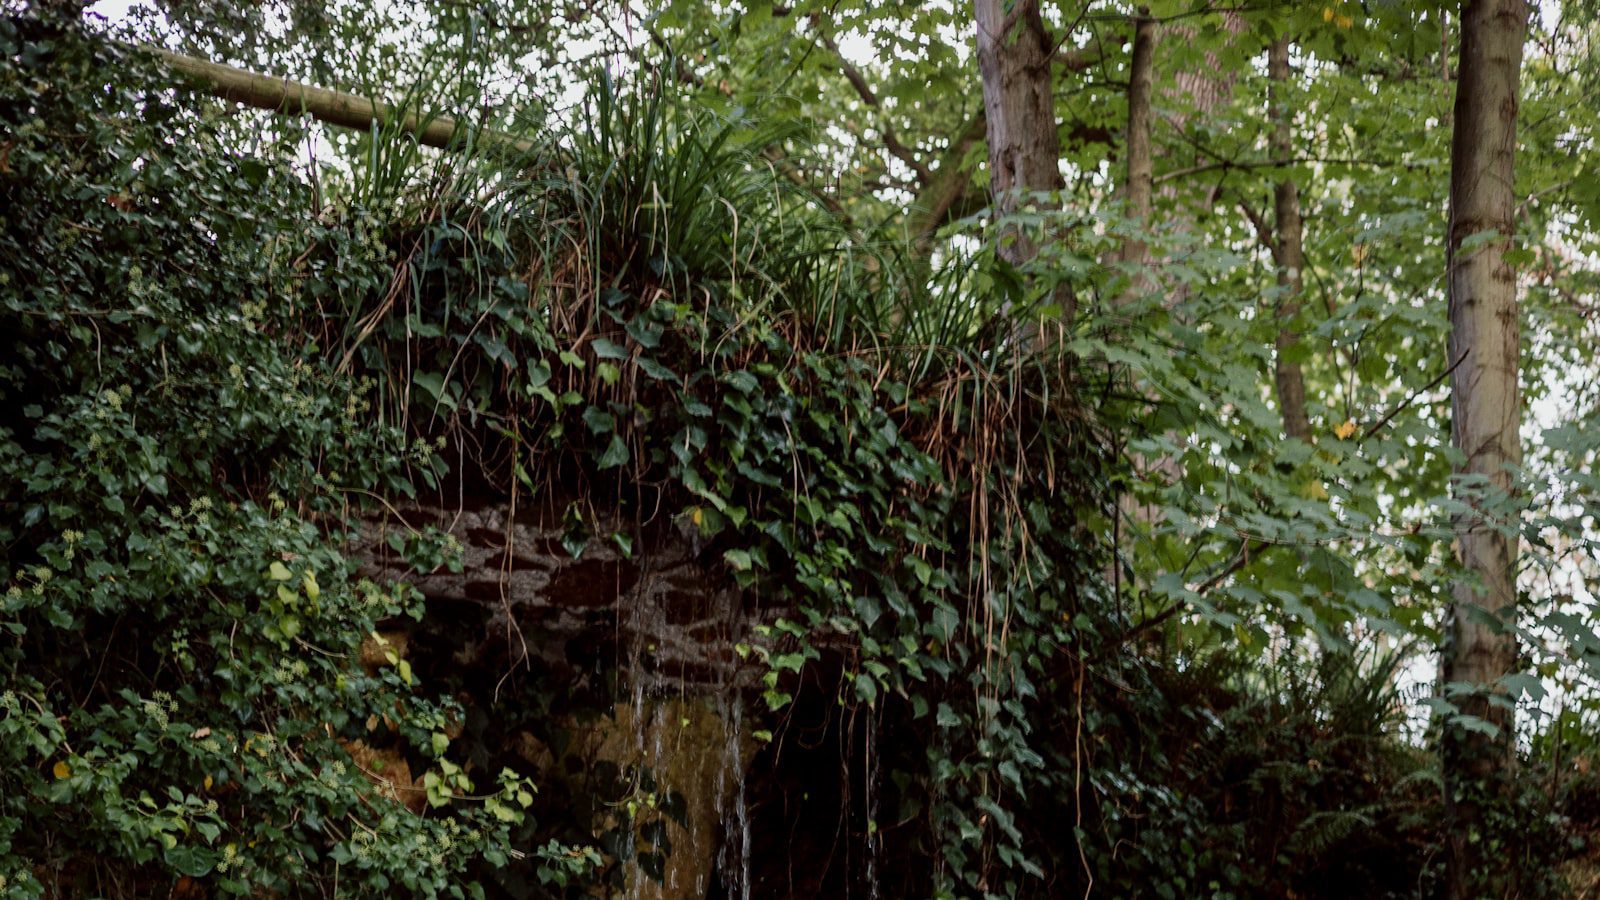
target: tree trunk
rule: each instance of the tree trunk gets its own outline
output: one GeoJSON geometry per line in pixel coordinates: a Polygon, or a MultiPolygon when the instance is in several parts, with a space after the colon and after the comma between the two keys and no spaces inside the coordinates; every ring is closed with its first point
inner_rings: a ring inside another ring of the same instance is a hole
{"type": "MultiPolygon", "coordinates": [[[[1126,306],[1153,289],[1158,281],[1150,276],[1151,255],[1148,243],[1142,236],[1149,228],[1152,209],[1154,159],[1151,138],[1153,111],[1154,55],[1160,32],[1158,25],[1142,7],[1136,15],[1127,96],[1128,114],[1125,138],[1126,180],[1121,189],[1128,226],[1137,231],[1124,239],[1112,261],[1127,264],[1134,270],[1116,302],[1120,306],[1126,306]]],[[[1118,512],[1125,521],[1146,525],[1153,523],[1160,513],[1156,507],[1140,504],[1134,494],[1130,492],[1118,496],[1118,512]]],[[[1174,479],[1179,474],[1170,458],[1151,460],[1135,452],[1129,460],[1135,471],[1160,471],[1174,479]]],[[[1109,578],[1115,586],[1120,582],[1120,563],[1114,558],[1109,578]]]]}
{"type": "Polygon", "coordinates": [[[1514,270],[1505,258],[1514,237],[1514,157],[1521,57],[1528,15],[1526,0],[1467,0],[1459,27],[1461,43],[1452,146],[1449,230],[1447,242],[1450,363],[1462,362],[1452,371],[1452,443],[1461,453],[1458,488],[1469,509],[1456,519],[1457,551],[1466,576],[1455,585],[1442,666],[1443,682],[1472,688],[1449,696],[1463,713],[1487,721],[1498,729],[1494,737],[1446,724],[1442,746],[1449,825],[1449,894],[1457,898],[1502,895],[1510,888],[1502,850],[1489,857],[1482,800],[1493,797],[1514,762],[1512,710],[1489,701],[1497,680],[1512,672],[1518,658],[1515,637],[1507,628],[1515,619],[1516,533],[1505,529],[1505,502],[1513,486],[1508,467],[1520,464],[1519,319],[1514,270]],[[1496,238],[1464,249],[1464,241],[1488,231],[1496,238]]]}
{"type": "MultiPolygon", "coordinates": [[[[1153,107],[1155,54],[1160,41],[1193,42],[1197,30],[1184,23],[1162,25],[1145,17],[1142,9],[1136,21],[1130,77],[1129,95],[1127,208],[1130,216],[1141,215],[1148,224],[1154,191],[1153,107]],[[1140,183],[1148,172],[1150,179],[1149,187],[1140,183]],[[1148,161],[1137,157],[1148,153],[1148,161]]],[[[1162,95],[1170,105],[1190,104],[1194,115],[1204,118],[1230,100],[1236,74],[1220,67],[1216,53],[1207,53],[1202,67],[1174,72],[1171,84],[1163,88],[1162,95]]],[[[1139,291],[1160,287],[1169,310],[1182,304],[1188,296],[1188,284],[1178,279],[1163,284],[1150,270],[1159,262],[1153,259],[1147,245],[1123,246],[1122,259],[1146,264],[1123,297],[1128,300],[1139,291]]],[[[1164,204],[1162,234],[1179,235],[1192,231],[1198,210],[1211,206],[1209,195],[1196,204],[1183,196],[1186,184],[1171,180],[1160,188],[1164,204]]],[[[1130,459],[1136,480],[1170,485],[1182,478],[1182,463],[1174,456],[1145,457],[1134,453],[1130,459]]],[[[1118,499],[1121,516],[1133,528],[1132,541],[1153,528],[1162,516],[1158,506],[1139,503],[1132,492],[1118,499]]],[[[1223,28],[1230,42],[1244,31],[1246,22],[1238,11],[1223,12],[1223,28]]],[[[1186,127],[1192,114],[1179,111],[1166,119],[1180,134],[1186,127]]],[[[1185,438],[1168,433],[1180,447],[1185,438]]]]}
{"type": "MultiPolygon", "coordinates": [[[[1137,222],[1141,232],[1148,227],[1152,204],[1154,162],[1151,141],[1153,74],[1153,57],[1159,33],[1158,24],[1141,9],[1136,20],[1131,56],[1126,143],[1127,180],[1125,187],[1125,208],[1128,218],[1137,222]]],[[[1124,241],[1121,255],[1124,262],[1141,265],[1149,261],[1148,243],[1137,236],[1124,241]]]]}
{"type": "MultiPolygon", "coordinates": [[[[1293,351],[1300,338],[1292,323],[1299,312],[1303,283],[1303,230],[1298,189],[1292,178],[1286,175],[1275,185],[1275,238],[1273,248],[1280,292],[1276,316],[1280,326],[1276,336],[1275,381],[1285,434],[1290,438],[1308,442],[1310,433],[1302,366],[1293,357],[1293,351]]],[[[1274,41],[1269,49],[1269,77],[1271,81],[1271,116],[1275,125],[1272,143],[1275,156],[1286,160],[1293,156],[1292,127],[1293,114],[1283,95],[1290,76],[1288,56],[1289,40],[1285,37],[1274,41]]]]}
{"type": "MultiPolygon", "coordinates": [[[[1052,194],[1062,189],[1059,144],[1052,89],[1052,61],[1054,42],[1041,17],[1037,0],[975,0],[977,54],[982,82],[992,192],[996,218],[1003,218],[1033,203],[1048,207],[1054,199],[1036,200],[1036,194],[1052,194]]],[[[999,257],[1016,266],[1032,260],[1039,250],[1034,240],[1021,228],[1007,225],[999,233],[999,257]]],[[[1074,311],[1064,305],[1062,318],[1069,321],[1074,311]]]]}

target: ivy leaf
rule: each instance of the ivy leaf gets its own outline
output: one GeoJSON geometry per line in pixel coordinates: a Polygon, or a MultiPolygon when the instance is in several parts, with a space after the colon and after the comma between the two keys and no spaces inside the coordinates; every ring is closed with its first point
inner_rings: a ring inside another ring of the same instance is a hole
{"type": "Polygon", "coordinates": [[[426,372],[414,372],[413,381],[433,398],[436,404],[454,410],[458,408],[458,402],[455,392],[440,373],[426,372]]]}
{"type": "Polygon", "coordinates": [[[628,446],[622,440],[620,436],[614,435],[606,449],[597,462],[598,467],[603,470],[617,467],[626,464],[630,457],[628,446]]]}
{"type": "Polygon", "coordinates": [[[442,373],[419,371],[413,373],[413,382],[437,401],[442,399],[444,394],[444,379],[442,373]]]}
{"type": "Polygon", "coordinates": [[[552,373],[548,363],[543,360],[530,360],[528,361],[529,379],[529,385],[533,388],[543,387],[550,380],[552,373]]]}
{"type": "Polygon", "coordinates": [[[639,368],[649,377],[655,380],[676,384],[680,381],[678,375],[662,364],[648,357],[641,357],[638,361],[639,368]]]}
{"type": "Polygon", "coordinates": [[[650,322],[646,314],[640,314],[632,319],[625,327],[629,335],[645,349],[655,349],[659,344],[663,329],[650,322]]]}
{"type": "Polygon", "coordinates": [[[612,432],[615,428],[615,419],[613,415],[597,406],[589,406],[581,417],[592,433],[601,434],[612,432]]]}
{"type": "Polygon", "coordinates": [[[487,333],[479,333],[476,338],[476,342],[484,349],[486,354],[490,359],[500,363],[505,369],[514,369],[516,364],[516,357],[503,341],[487,333]]]}
{"type": "Polygon", "coordinates": [[[858,673],[855,679],[855,691],[858,698],[869,706],[874,705],[878,696],[878,688],[876,679],[866,673],[858,673]]]}
{"type": "Polygon", "coordinates": [[[622,360],[628,358],[629,354],[626,348],[604,337],[596,337],[591,343],[591,347],[596,356],[601,359],[622,360]]]}
{"type": "Polygon", "coordinates": [[[881,603],[875,598],[870,596],[860,596],[855,599],[853,604],[863,626],[869,628],[879,619],[882,613],[881,603]]]}
{"type": "Polygon", "coordinates": [[[757,390],[759,382],[749,371],[737,370],[724,374],[723,381],[738,391],[745,394],[749,394],[757,390]]]}

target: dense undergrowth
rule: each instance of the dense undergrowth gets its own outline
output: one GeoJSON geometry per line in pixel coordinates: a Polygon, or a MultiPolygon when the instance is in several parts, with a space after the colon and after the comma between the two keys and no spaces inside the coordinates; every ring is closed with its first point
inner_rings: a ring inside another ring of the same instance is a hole
{"type": "MultiPolygon", "coordinates": [[[[152,896],[192,882],[219,893],[581,894],[609,869],[560,804],[541,802],[515,760],[463,737],[457,674],[420,680],[400,662],[363,667],[358,648],[387,619],[429,616],[415,590],[361,581],[342,550],[354,509],[423,494],[573,497],[571,553],[596,540],[634,549],[639,533],[593,534],[596,505],[692,531],[702,557],[747,594],[795,611],[746,649],[769,668],[761,703],[777,733],[806,675],[823,672],[824,709],[869,723],[871,754],[848,754],[879,787],[851,834],[866,863],[833,887],[876,882],[885,895],[1080,895],[1087,886],[1143,896],[1406,896],[1430,891],[1437,871],[1438,788],[1428,758],[1399,738],[1386,663],[1328,652],[1319,668],[1266,684],[1230,657],[1167,659],[1103,583],[1110,465],[1084,404],[1093,367],[1012,347],[1003,301],[1016,282],[987,258],[954,268],[932,288],[905,282],[895,248],[871,244],[813,209],[759,154],[771,137],[746,122],[699,118],[649,86],[601,85],[576,123],[518,161],[424,156],[380,136],[373,149],[410,161],[329,203],[289,165],[293,136],[240,156],[234,131],[146,64],[70,30],[10,18],[0,23],[0,341],[0,579],[8,589],[0,614],[0,878],[23,894],[152,896]],[[377,792],[351,748],[378,731],[406,745],[429,794],[422,814],[377,792]]],[[[1529,864],[1565,851],[1554,809],[1532,802],[1518,821],[1544,823],[1529,864]]],[[[421,534],[408,545],[424,569],[449,560],[421,534]]],[[[551,706],[567,686],[539,686],[551,706]]]]}
{"type": "MultiPolygon", "coordinates": [[[[178,879],[204,878],[222,892],[330,890],[336,871],[341,890],[430,894],[447,887],[471,861],[503,858],[529,788],[510,773],[473,773],[475,799],[450,816],[425,818],[381,801],[339,742],[376,716],[425,747],[445,727],[451,705],[390,667],[368,674],[350,653],[385,616],[420,615],[419,598],[403,586],[361,583],[338,549],[336,523],[350,493],[401,483],[408,458],[427,459],[398,433],[363,419],[350,391],[314,346],[294,337],[293,260],[306,247],[308,191],[277,161],[237,157],[206,121],[172,105],[142,64],[68,31],[8,19],[0,23],[4,237],[0,239],[4,389],[0,409],[6,632],[0,719],[0,874],[10,895],[164,895],[178,879]]],[[[380,286],[382,251],[344,239],[338,289],[380,286]]]]}

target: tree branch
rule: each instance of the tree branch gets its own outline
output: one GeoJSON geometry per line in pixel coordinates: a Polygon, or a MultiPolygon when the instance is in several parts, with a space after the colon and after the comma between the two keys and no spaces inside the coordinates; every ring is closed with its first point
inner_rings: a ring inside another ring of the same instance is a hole
{"type": "Polygon", "coordinates": [[[1295,157],[1282,159],[1245,161],[1221,159],[1215,162],[1191,166],[1165,173],[1155,178],[1156,184],[1197,174],[1221,170],[1248,170],[1268,168],[1279,168],[1297,164],[1314,163],[1332,165],[1382,167],[1397,166],[1409,169],[1417,167],[1415,163],[1401,163],[1385,160],[1333,157],[1295,157]]]}
{"type": "Polygon", "coordinates": [[[962,162],[973,146],[984,139],[986,134],[986,118],[980,110],[963,127],[952,140],[941,156],[938,166],[925,181],[913,203],[907,226],[909,236],[918,248],[926,250],[935,232],[952,217],[952,213],[962,208],[962,202],[970,193],[970,169],[962,166],[962,162]]]}
{"type": "Polygon", "coordinates": [[[1237,198],[1237,204],[1255,229],[1258,241],[1262,246],[1275,256],[1277,252],[1277,244],[1263,218],[1248,202],[1242,195],[1237,198]]]}
{"type": "Polygon", "coordinates": [[[1450,366],[1427,384],[1413,391],[1390,411],[1365,430],[1361,437],[1362,442],[1369,438],[1410,405],[1417,397],[1439,385],[1455,371],[1465,360],[1471,351],[1470,346],[1462,351],[1450,366]]]}
{"type": "Polygon", "coordinates": [[[792,161],[781,146],[773,143],[764,149],[763,154],[779,174],[806,191],[827,210],[837,216],[848,225],[850,221],[848,214],[839,200],[811,182],[792,161]]]}
{"type": "Polygon", "coordinates": [[[1103,61],[1105,56],[1103,48],[1098,47],[1082,47],[1067,49],[1058,45],[1054,58],[1055,63],[1068,71],[1077,72],[1082,72],[1103,61]]]}
{"type": "Polygon", "coordinates": [[[828,34],[819,32],[818,39],[834,56],[841,72],[864,103],[878,112],[879,128],[886,149],[916,172],[921,182],[926,183],[933,177],[927,165],[918,159],[915,152],[900,141],[888,119],[880,98],[875,93],[862,74],[842,53],[836,42],[828,34]]]}
{"type": "Polygon", "coordinates": [[[488,129],[474,131],[466,124],[445,116],[426,117],[378,100],[307,85],[285,78],[276,78],[146,45],[130,45],[137,51],[152,54],[177,73],[198,84],[216,97],[276,113],[309,114],[320,122],[364,131],[375,123],[380,127],[397,127],[423,145],[441,149],[457,149],[468,135],[480,146],[513,151],[520,154],[530,153],[537,145],[531,140],[488,129]]]}

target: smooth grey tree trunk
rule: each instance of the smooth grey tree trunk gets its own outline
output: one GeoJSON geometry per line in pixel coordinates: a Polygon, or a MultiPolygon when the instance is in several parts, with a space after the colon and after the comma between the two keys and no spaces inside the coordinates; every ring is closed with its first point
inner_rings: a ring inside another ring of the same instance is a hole
{"type": "MultiPolygon", "coordinates": [[[[1129,164],[1127,192],[1129,215],[1143,214],[1147,222],[1153,208],[1155,147],[1153,142],[1155,65],[1158,44],[1193,42],[1197,30],[1184,22],[1161,24],[1146,17],[1142,8],[1136,20],[1130,77],[1128,143],[1129,164]],[[1151,188],[1145,196],[1138,196],[1144,187],[1138,183],[1147,170],[1151,176],[1151,188]],[[1134,159],[1148,150],[1149,161],[1134,159]]],[[[1191,112],[1173,112],[1164,117],[1170,127],[1181,134],[1193,117],[1206,118],[1231,100],[1236,73],[1220,67],[1216,53],[1206,53],[1204,65],[1172,72],[1171,83],[1163,87],[1160,95],[1173,106],[1187,105],[1191,112]]],[[[1162,234],[1170,236],[1182,235],[1193,230],[1197,214],[1214,200],[1209,191],[1196,203],[1186,193],[1194,183],[1174,180],[1163,184],[1160,190],[1163,206],[1162,234]]],[[[1156,270],[1160,265],[1147,246],[1123,247],[1123,259],[1131,261],[1135,252],[1150,270],[1137,275],[1126,300],[1140,291],[1165,290],[1164,303],[1172,310],[1187,299],[1188,286],[1180,281],[1163,283],[1156,270]]],[[[1131,459],[1137,479],[1170,484],[1182,478],[1180,460],[1171,456],[1147,457],[1135,454],[1131,459]]],[[[1118,504],[1122,519],[1132,527],[1132,540],[1137,541],[1141,532],[1149,532],[1162,517],[1159,507],[1140,503],[1131,495],[1124,495],[1118,504]]],[[[1238,11],[1229,10],[1221,13],[1226,40],[1234,40],[1245,31],[1246,21],[1238,11]]],[[[1174,435],[1175,443],[1184,440],[1174,435]]]]}
{"type": "MultiPolygon", "coordinates": [[[[1279,325],[1275,343],[1275,381],[1285,434],[1294,439],[1309,441],[1310,433],[1303,368],[1292,356],[1300,337],[1292,323],[1299,312],[1303,283],[1303,229],[1298,186],[1287,174],[1275,184],[1275,236],[1273,250],[1280,293],[1275,314],[1279,325]]],[[[1293,157],[1292,111],[1283,95],[1291,74],[1288,57],[1289,39],[1284,37],[1273,42],[1269,48],[1268,63],[1271,93],[1271,116],[1274,122],[1273,151],[1277,158],[1287,160],[1293,157]]]]}
{"type": "MultiPolygon", "coordinates": [[[[1161,33],[1161,27],[1141,7],[1135,18],[1127,97],[1128,113],[1125,138],[1126,172],[1121,191],[1124,202],[1124,213],[1134,228],[1146,233],[1151,225],[1154,178],[1154,158],[1152,135],[1155,50],[1161,33]]],[[[1159,280],[1151,274],[1152,258],[1148,242],[1141,236],[1131,236],[1123,240],[1114,259],[1133,268],[1129,281],[1116,302],[1124,307],[1158,288],[1159,280]]],[[[1134,493],[1125,493],[1118,497],[1117,507],[1122,520],[1147,528],[1160,516],[1157,508],[1139,503],[1134,493]]],[[[1130,454],[1130,463],[1136,471],[1150,472],[1161,471],[1166,478],[1176,478],[1179,474],[1171,459],[1150,460],[1141,454],[1130,454]]],[[[1114,585],[1119,582],[1120,564],[1114,560],[1111,578],[1114,585]]]]}
{"type": "Polygon", "coordinates": [[[1443,730],[1443,757],[1449,825],[1449,895],[1458,898],[1499,895],[1512,891],[1504,851],[1491,855],[1488,840],[1474,840],[1486,824],[1484,799],[1493,799],[1515,761],[1511,709],[1489,700],[1497,680],[1515,670],[1518,645],[1508,627],[1515,619],[1516,516],[1506,509],[1513,486],[1510,468],[1520,464],[1519,317],[1515,273],[1506,256],[1514,238],[1514,159],[1521,59],[1529,12],[1525,0],[1470,0],[1463,5],[1451,162],[1450,208],[1447,244],[1450,364],[1460,361],[1452,373],[1452,444],[1461,454],[1457,492],[1470,508],[1456,518],[1457,552],[1466,576],[1455,585],[1440,674],[1446,686],[1468,684],[1478,689],[1450,697],[1463,712],[1497,726],[1496,737],[1450,725],[1443,730]],[[1495,236],[1486,242],[1468,240],[1487,233],[1495,236]]]}
{"type": "MultiPolygon", "coordinates": [[[[1141,9],[1136,18],[1130,65],[1130,78],[1127,98],[1128,114],[1125,152],[1126,156],[1125,210],[1128,217],[1138,222],[1141,230],[1148,229],[1152,206],[1154,160],[1151,139],[1153,111],[1154,54],[1159,34],[1158,24],[1141,9]]],[[[1149,244],[1139,236],[1125,240],[1121,249],[1121,261],[1141,266],[1149,262],[1149,244]]],[[[1136,277],[1135,285],[1148,280],[1136,277]]]]}

